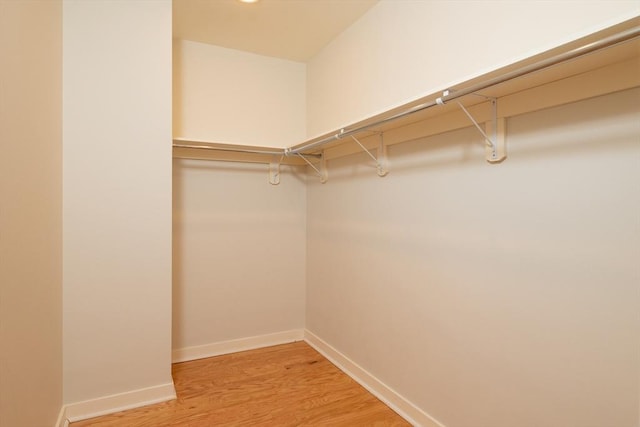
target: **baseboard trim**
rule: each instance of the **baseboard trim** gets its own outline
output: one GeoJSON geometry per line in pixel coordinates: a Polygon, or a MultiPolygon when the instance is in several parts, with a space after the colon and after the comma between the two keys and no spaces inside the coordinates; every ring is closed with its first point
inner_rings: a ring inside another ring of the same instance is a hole
{"type": "Polygon", "coordinates": [[[66,406],[63,405],[60,409],[55,425],[55,427],[68,427],[69,425],[69,421],[66,417],[66,406]]]}
{"type": "Polygon", "coordinates": [[[304,329],[291,330],[263,335],[237,339],[197,346],[188,347],[173,350],[172,355],[172,359],[173,363],[177,363],[243,351],[299,341],[304,339],[304,329]]]}
{"type": "Polygon", "coordinates": [[[327,343],[310,331],[305,329],[304,334],[304,340],[341,370],[352,378],[411,424],[417,427],[444,427],[444,425],[409,401],[371,374],[327,343]]]}
{"type": "Polygon", "coordinates": [[[86,401],[69,404],[64,407],[64,418],[69,422],[74,422],[79,421],[126,410],[145,406],[171,400],[176,399],[175,389],[172,382],[165,384],[103,397],[86,401]]]}

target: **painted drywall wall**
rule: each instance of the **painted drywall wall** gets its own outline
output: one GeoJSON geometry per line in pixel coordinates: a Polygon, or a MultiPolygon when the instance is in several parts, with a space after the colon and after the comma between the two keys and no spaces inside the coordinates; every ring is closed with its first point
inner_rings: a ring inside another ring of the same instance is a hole
{"type": "Polygon", "coordinates": [[[639,272],[640,246],[640,121],[640,88],[508,119],[508,159],[499,166],[485,163],[481,136],[472,128],[389,147],[391,173],[380,179],[365,154],[329,161],[329,183],[308,182],[307,328],[448,427],[489,426],[638,426],[640,360],[639,272]]]}
{"type": "Polygon", "coordinates": [[[71,403],[171,383],[171,132],[171,1],[158,0],[150,2],[65,1],[63,8],[63,159],[64,175],[63,179],[64,383],[64,402],[71,403]]]}
{"type": "Polygon", "coordinates": [[[303,328],[305,304],[306,188],[304,168],[282,166],[280,185],[272,186],[268,180],[268,166],[260,164],[245,164],[175,159],[174,167],[173,325],[173,349],[197,346],[303,328]]]}
{"type": "Polygon", "coordinates": [[[54,425],[62,403],[62,45],[62,3],[58,1],[38,1],[24,2],[0,1],[0,168],[0,343],[0,425],[22,427],[54,425]]]}
{"type": "Polygon", "coordinates": [[[450,1],[446,0],[426,1],[406,1],[382,0],[307,63],[307,134],[311,137],[330,132],[407,102],[436,93],[472,78],[623,21],[640,13],[638,1],[538,1],[534,0],[514,1],[450,1]]]}
{"type": "Polygon", "coordinates": [[[304,141],[306,121],[306,65],[301,63],[263,56],[191,41],[174,40],[174,85],[173,114],[174,136],[199,140],[257,146],[284,147],[304,141]]]}

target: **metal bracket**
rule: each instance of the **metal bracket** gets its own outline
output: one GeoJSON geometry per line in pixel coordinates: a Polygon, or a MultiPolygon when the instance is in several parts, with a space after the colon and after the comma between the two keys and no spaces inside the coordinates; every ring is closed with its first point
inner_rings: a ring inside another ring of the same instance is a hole
{"type": "Polygon", "coordinates": [[[388,173],[388,161],[386,147],[383,141],[383,135],[384,134],[380,133],[380,142],[378,148],[378,157],[374,156],[355,136],[351,136],[354,141],[374,160],[377,170],[377,174],[381,177],[385,177],[388,173]]]}
{"type": "Polygon", "coordinates": [[[380,138],[377,155],[377,159],[378,166],[377,168],[379,177],[383,177],[387,175],[389,171],[389,164],[387,152],[387,147],[384,143],[383,132],[380,133],[380,138]]]}
{"type": "MultiPolygon", "coordinates": [[[[486,154],[486,160],[490,163],[498,163],[503,161],[506,157],[505,135],[506,123],[504,118],[497,119],[497,99],[492,97],[488,97],[481,95],[477,95],[489,100],[491,103],[491,117],[490,121],[486,122],[485,126],[486,132],[482,128],[465,107],[459,101],[455,101],[471,121],[484,138],[486,142],[485,150],[486,154]],[[493,136],[490,139],[489,135],[493,136]]],[[[441,97],[436,100],[436,104],[444,105],[444,101],[441,97]]],[[[449,90],[443,91],[443,97],[448,95],[452,92],[449,90]]]]}
{"type": "Polygon", "coordinates": [[[328,171],[326,166],[326,162],[324,154],[324,150],[320,156],[320,170],[312,163],[301,153],[296,154],[302,159],[312,168],[313,168],[316,173],[316,175],[320,178],[320,182],[323,184],[327,182],[328,178],[328,171]]]}
{"type": "Polygon", "coordinates": [[[269,183],[272,185],[279,185],[280,181],[280,164],[283,157],[274,157],[269,164],[269,183]]]}
{"type": "Polygon", "coordinates": [[[494,115],[494,119],[485,123],[486,134],[492,135],[494,145],[485,147],[486,158],[489,163],[499,163],[506,159],[506,140],[505,136],[506,132],[506,121],[505,117],[496,119],[494,115]]]}

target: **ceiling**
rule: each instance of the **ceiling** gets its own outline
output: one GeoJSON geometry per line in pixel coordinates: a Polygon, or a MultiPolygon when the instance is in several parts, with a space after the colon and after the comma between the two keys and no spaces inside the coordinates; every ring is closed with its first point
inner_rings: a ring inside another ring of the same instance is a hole
{"type": "Polygon", "coordinates": [[[309,60],[333,39],[353,23],[375,4],[378,0],[262,0],[252,4],[243,3],[238,0],[173,0],[173,37],[244,51],[301,62],[309,60]]]}

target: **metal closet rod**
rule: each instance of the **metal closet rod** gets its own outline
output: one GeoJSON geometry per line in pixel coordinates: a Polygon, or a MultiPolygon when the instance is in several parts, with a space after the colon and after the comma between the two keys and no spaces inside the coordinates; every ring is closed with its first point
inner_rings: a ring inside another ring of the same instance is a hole
{"type": "Polygon", "coordinates": [[[640,36],[640,26],[638,26],[621,32],[557,55],[520,68],[518,69],[465,88],[452,91],[445,91],[443,95],[436,99],[410,108],[404,111],[368,124],[354,128],[342,128],[337,134],[303,145],[283,149],[287,156],[300,154],[305,151],[315,149],[323,145],[370,129],[427,109],[488,88],[514,79],[579,57],[632,39],[640,36]]]}
{"type": "Polygon", "coordinates": [[[262,149],[240,148],[232,145],[224,146],[212,146],[174,143],[173,147],[211,150],[268,155],[293,156],[301,155],[317,157],[316,155],[303,152],[315,149],[321,146],[356,134],[427,109],[465,96],[543,69],[625,42],[640,36],[640,25],[636,27],[623,31],[554,56],[517,69],[462,89],[448,90],[435,100],[420,104],[403,111],[368,124],[353,128],[341,128],[338,133],[310,143],[280,149],[276,148],[262,149]]]}
{"type": "Polygon", "coordinates": [[[284,155],[285,150],[276,148],[270,149],[254,149],[233,147],[232,145],[226,146],[228,147],[218,146],[196,145],[192,144],[174,143],[172,147],[178,148],[201,149],[205,150],[220,151],[224,151],[242,153],[256,154],[271,155],[284,155]]]}

